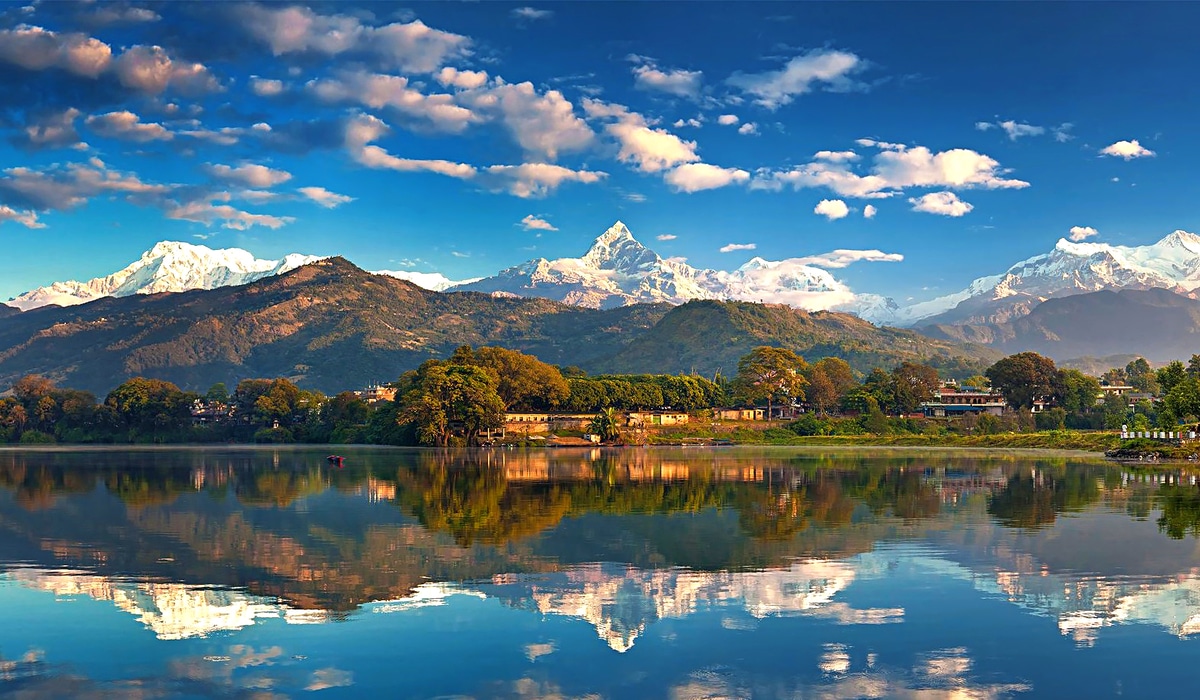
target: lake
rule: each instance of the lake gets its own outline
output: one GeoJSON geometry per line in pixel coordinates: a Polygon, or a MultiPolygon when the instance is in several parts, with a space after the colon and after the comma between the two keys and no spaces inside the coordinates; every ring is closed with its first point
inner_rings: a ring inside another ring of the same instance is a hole
{"type": "Polygon", "coordinates": [[[382,698],[1061,698],[1195,696],[1200,689],[1200,486],[1186,468],[1145,471],[1084,456],[925,451],[770,448],[561,449],[448,452],[346,448],[340,470],[320,449],[0,450],[0,696],[27,698],[377,697],[382,698]]]}

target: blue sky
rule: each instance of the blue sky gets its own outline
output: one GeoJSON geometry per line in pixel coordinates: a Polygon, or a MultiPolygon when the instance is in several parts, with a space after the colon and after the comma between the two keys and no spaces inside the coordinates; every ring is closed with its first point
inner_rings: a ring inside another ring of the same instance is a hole
{"type": "Polygon", "coordinates": [[[936,297],[1041,251],[1068,235],[1121,244],[1149,244],[1175,229],[1200,230],[1191,165],[1200,157],[1193,73],[1200,51],[1191,34],[1200,17],[1197,4],[1027,3],[672,3],[136,4],[0,4],[0,237],[12,270],[0,283],[0,299],[55,280],[84,279],[114,271],[162,239],[248,249],[260,257],[342,254],[366,269],[439,271],[454,279],[484,275],[534,257],[577,256],[617,218],[662,255],[684,257],[695,266],[732,270],[754,255],[775,259],[812,256],[838,249],[899,253],[903,262],[859,262],[833,270],[856,290],[908,300],[936,297]]]}

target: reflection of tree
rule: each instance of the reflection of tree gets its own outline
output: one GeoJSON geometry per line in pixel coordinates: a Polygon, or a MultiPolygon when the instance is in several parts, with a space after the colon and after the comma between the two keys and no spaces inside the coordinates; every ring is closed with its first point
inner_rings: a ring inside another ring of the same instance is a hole
{"type": "Polygon", "coordinates": [[[1083,468],[1067,470],[1056,475],[1045,471],[1020,473],[1011,477],[1004,489],[994,495],[988,506],[988,512],[1002,525],[1015,528],[1036,529],[1053,523],[1059,513],[1077,511],[1099,500],[1101,494],[1096,472],[1083,468]]]}
{"type": "Polygon", "coordinates": [[[1160,488],[1158,500],[1162,513],[1157,522],[1159,531],[1174,539],[1181,539],[1187,534],[1200,538],[1200,488],[1194,486],[1165,485],[1160,488]]]}

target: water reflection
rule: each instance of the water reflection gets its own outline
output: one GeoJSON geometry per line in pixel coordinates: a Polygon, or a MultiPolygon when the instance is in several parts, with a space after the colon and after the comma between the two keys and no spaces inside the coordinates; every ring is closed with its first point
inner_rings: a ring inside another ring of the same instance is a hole
{"type": "MultiPolygon", "coordinates": [[[[813,640],[808,672],[789,676],[717,665],[679,670],[662,692],[673,697],[1006,697],[1036,686],[1022,675],[997,671],[987,630],[964,626],[959,640],[934,639],[885,652],[891,629],[920,630],[944,599],[997,604],[1087,650],[1112,628],[1144,627],[1173,642],[1200,634],[1200,488],[1190,471],[1144,472],[1081,459],[925,453],[798,452],[794,450],[606,450],[456,453],[349,450],[345,469],[331,469],[320,452],[305,451],[0,452],[0,601],[19,599],[18,589],[64,602],[100,601],[172,644],[239,638],[261,628],[270,639],[288,639],[306,625],[371,629],[370,619],[418,621],[462,609],[557,630],[555,620],[586,631],[599,650],[628,657],[696,643],[697,629],[744,643],[800,623],[826,637],[813,640]]],[[[202,655],[165,661],[156,681],[167,696],[192,683],[202,695],[359,688],[367,676],[326,659],[310,661],[280,645],[225,645],[202,655]]],[[[107,684],[87,692],[87,675],[52,665],[39,649],[15,649],[0,639],[0,679],[32,690],[120,694],[129,688],[107,684]]],[[[480,696],[586,696],[592,691],[555,677],[518,676],[470,691],[480,696]]],[[[552,669],[578,653],[579,645],[535,635],[513,646],[520,663],[552,669]]]]}

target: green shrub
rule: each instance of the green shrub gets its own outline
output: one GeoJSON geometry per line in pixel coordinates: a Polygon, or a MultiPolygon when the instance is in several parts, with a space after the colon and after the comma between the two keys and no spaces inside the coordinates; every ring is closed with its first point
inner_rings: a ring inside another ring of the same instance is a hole
{"type": "Polygon", "coordinates": [[[295,442],[293,432],[286,428],[264,428],[257,430],[254,434],[253,439],[255,443],[280,444],[295,442]]]}
{"type": "Polygon", "coordinates": [[[56,442],[54,436],[37,430],[27,430],[21,434],[19,442],[22,444],[52,444],[56,442]]]}

